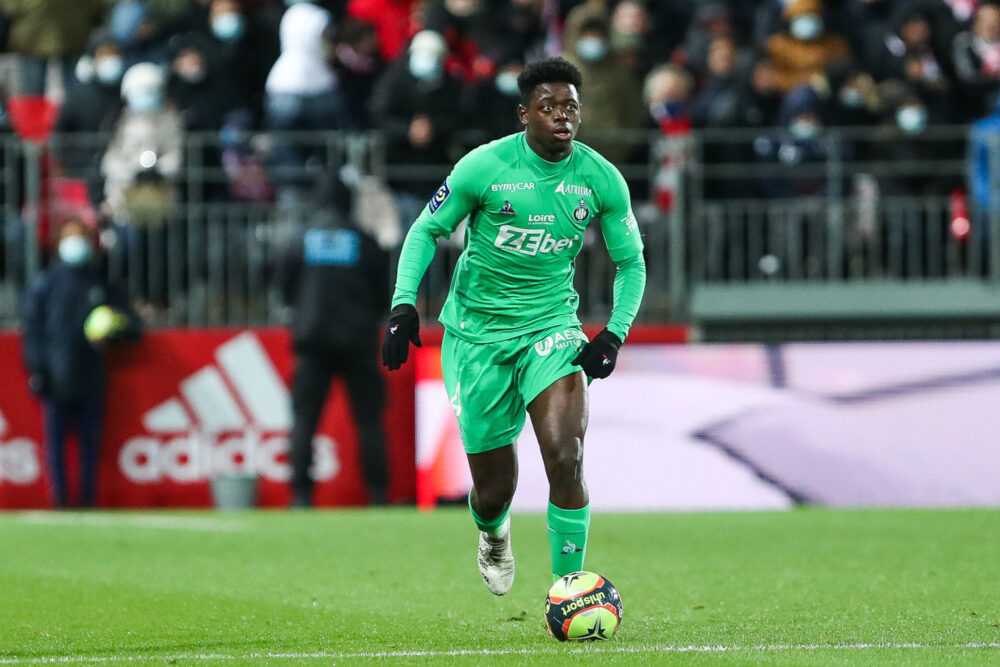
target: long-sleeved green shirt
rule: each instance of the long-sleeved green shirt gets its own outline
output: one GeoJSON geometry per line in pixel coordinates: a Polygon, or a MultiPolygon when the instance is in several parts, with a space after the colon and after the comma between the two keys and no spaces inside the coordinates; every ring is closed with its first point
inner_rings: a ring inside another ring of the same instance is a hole
{"type": "Polygon", "coordinates": [[[574,261],[582,246],[584,230],[593,221],[599,222],[610,255],[618,268],[614,286],[614,304],[607,328],[624,341],[638,310],[645,284],[645,266],[642,256],[643,246],[631,208],[627,184],[617,169],[590,147],[576,142],[570,155],[556,164],[543,159],[530,148],[522,132],[476,148],[459,161],[408,232],[402,249],[392,305],[415,304],[417,287],[433,257],[436,238],[450,235],[464,218],[469,217],[464,249],[453,275],[449,294],[440,316],[441,323],[455,336],[476,343],[496,342],[575,320],[579,297],[573,286],[574,261]]]}

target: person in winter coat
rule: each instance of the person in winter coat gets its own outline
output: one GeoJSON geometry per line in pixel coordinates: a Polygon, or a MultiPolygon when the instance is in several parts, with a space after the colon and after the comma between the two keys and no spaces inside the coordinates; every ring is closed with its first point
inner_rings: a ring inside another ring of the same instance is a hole
{"type": "Polygon", "coordinates": [[[779,89],[786,93],[807,82],[814,76],[823,74],[831,62],[848,58],[849,54],[848,44],[841,36],[829,31],[824,20],[822,0],[792,0],[784,6],[782,15],[787,24],[787,30],[771,36],[766,43],[767,61],[773,69],[779,89]]]}
{"type": "Polygon", "coordinates": [[[644,126],[644,119],[641,83],[636,79],[631,70],[620,62],[611,51],[611,29],[609,16],[602,8],[588,4],[576,8],[568,14],[564,39],[565,58],[579,69],[583,78],[583,95],[587,102],[586,123],[581,126],[579,139],[592,147],[613,163],[622,163],[633,151],[627,143],[617,140],[601,140],[597,138],[601,131],[626,130],[644,126]]]}
{"type": "Polygon", "coordinates": [[[90,266],[93,242],[82,222],[74,220],[64,224],[59,235],[58,262],[38,277],[30,287],[24,300],[23,359],[29,374],[29,388],[43,403],[44,433],[53,503],[58,508],[70,506],[65,468],[65,438],[70,431],[75,432],[79,445],[79,507],[93,507],[97,498],[97,467],[106,382],[105,351],[107,343],[122,339],[133,339],[139,337],[141,325],[123,293],[111,286],[90,266]]]}
{"type": "Polygon", "coordinates": [[[770,198],[801,197],[819,195],[826,191],[827,181],[823,176],[797,176],[793,168],[798,165],[821,163],[826,160],[828,150],[823,139],[823,132],[827,111],[821,99],[813,88],[804,84],[786,95],[782,103],[779,117],[780,127],[765,135],[758,137],[753,143],[758,161],[767,164],[783,165],[787,168],[779,174],[771,173],[760,178],[758,183],[763,195],[770,198]]]}
{"type": "Polygon", "coordinates": [[[279,268],[278,285],[285,304],[291,309],[290,326],[297,362],[292,387],[293,426],[290,436],[290,449],[292,504],[295,508],[312,506],[313,481],[309,472],[313,457],[313,440],[333,377],[342,377],[347,385],[360,442],[361,462],[372,504],[386,504],[387,475],[384,437],[381,420],[386,396],[376,357],[381,324],[389,307],[389,255],[370,237],[355,226],[349,213],[351,194],[337,174],[324,178],[309,227],[287,245],[279,268]]]}
{"type": "Polygon", "coordinates": [[[101,23],[105,12],[105,3],[101,0],[74,0],[70,9],[65,0],[0,0],[0,11],[10,23],[6,50],[20,55],[21,94],[45,95],[47,66],[50,59],[57,59],[62,67],[64,81],[70,79],[77,57],[85,52],[91,31],[101,23]]]}
{"type": "Polygon", "coordinates": [[[117,122],[122,106],[120,83],[124,70],[124,59],[120,50],[107,31],[98,31],[92,40],[90,49],[79,60],[72,80],[66,83],[66,97],[59,111],[55,128],[61,139],[53,147],[67,174],[86,179],[91,200],[96,202],[103,198],[100,171],[101,148],[117,122]]]}
{"type": "Polygon", "coordinates": [[[126,204],[127,191],[141,179],[153,176],[168,183],[173,181],[179,176],[183,154],[183,130],[180,114],[165,100],[165,73],[160,66],[150,63],[138,63],[128,69],[122,79],[121,92],[125,107],[116,126],[114,135],[102,158],[101,167],[105,180],[103,211],[119,225],[134,223],[126,204]]]}
{"type": "Polygon", "coordinates": [[[415,219],[434,190],[447,174],[453,131],[463,124],[461,101],[461,82],[444,69],[446,46],[441,34],[427,30],[415,35],[406,55],[390,65],[376,85],[371,100],[371,111],[375,127],[385,134],[387,160],[390,166],[427,166],[421,173],[390,178],[389,185],[396,193],[401,215],[407,226],[415,219]]]}
{"type": "Polygon", "coordinates": [[[952,46],[956,77],[969,93],[981,99],[1000,88],[1000,5],[993,3],[986,3],[979,6],[974,13],[970,29],[957,35],[952,46]]]}
{"type": "MultiPolygon", "coordinates": [[[[323,35],[332,21],[328,11],[310,3],[300,2],[290,6],[282,17],[280,31],[282,52],[267,76],[265,106],[265,128],[272,132],[315,131],[338,129],[352,129],[350,115],[340,93],[337,78],[326,60],[323,35]]],[[[315,152],[311,147],[279,135],[275,139],[272,155],[272,166],[286,173],[275,176],[279,200],[295,202],[305,198],[308,179],[302,171],[315,152]]]]}

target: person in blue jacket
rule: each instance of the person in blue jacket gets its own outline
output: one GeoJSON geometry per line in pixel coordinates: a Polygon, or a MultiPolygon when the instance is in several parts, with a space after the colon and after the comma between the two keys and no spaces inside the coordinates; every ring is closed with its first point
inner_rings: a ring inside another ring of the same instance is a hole
{"type": "Polygon", "coordinates": [[[65,439],[70,430],[75,432],[79,445],[79,507],[93,507],[96,499],[99,446],[106,382],[105,351],[108,343],[116,340],[139,338],[141,323],[129,304],[125,294],[111,286],[92,266],[93,242],[85,225],[76,219],[62,225],[58,238],[58,260],[30,285],[23,302],[23,359],[29,374],[29,388],[43,403],[44,437],[54,506],[61,508],[69,506],[65,465],[65,439]]]}

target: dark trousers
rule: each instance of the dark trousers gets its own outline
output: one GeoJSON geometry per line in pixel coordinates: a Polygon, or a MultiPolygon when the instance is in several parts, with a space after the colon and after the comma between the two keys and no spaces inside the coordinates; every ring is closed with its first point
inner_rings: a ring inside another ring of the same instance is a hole
{"type": "Polygon", "coordinates": [[[68,495],[65,465],[65,443],[67,434],[71,429],[77,435],[79,446],[79,507],[93,507],[96,500],[97,470],[102,407],[100,401],[64,401],[51,399],[45,401],[43,407],[46,450],[54,505],[60,508],[68,507],[68,495]]]}
{"type": "Polygon", "coordinates": [[[345,380],[359,437],[362,468],[367,483],[371,502],[382,505],[386,500],[387,469],[384,436],[381,417],[385,402],[384,384],[376,363],[374,351],[344,351],[322,354],[299,352],[292,390],[293,425],[290,437],[290,460],[292,468],[292,490],[296,497],[309,497],[313,483],[310,473],[313,457],[312,441],[318,425],[333,377],[340,376],[345,380]]]}

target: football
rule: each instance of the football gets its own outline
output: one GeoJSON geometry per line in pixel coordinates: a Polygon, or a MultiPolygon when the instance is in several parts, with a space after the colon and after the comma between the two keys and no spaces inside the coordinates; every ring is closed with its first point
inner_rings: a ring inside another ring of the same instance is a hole
{"type": "Polygon", "coordinates": [[[600,574],[587,571],[578,571],[563,576],[555,582],[549,590],[545,604],[545,618],[549,635],[561,641],[576,640],[607,640],[612,638],[620,625],[623,612],[622,600],[618,591],[613,584],[600,574]]]}

